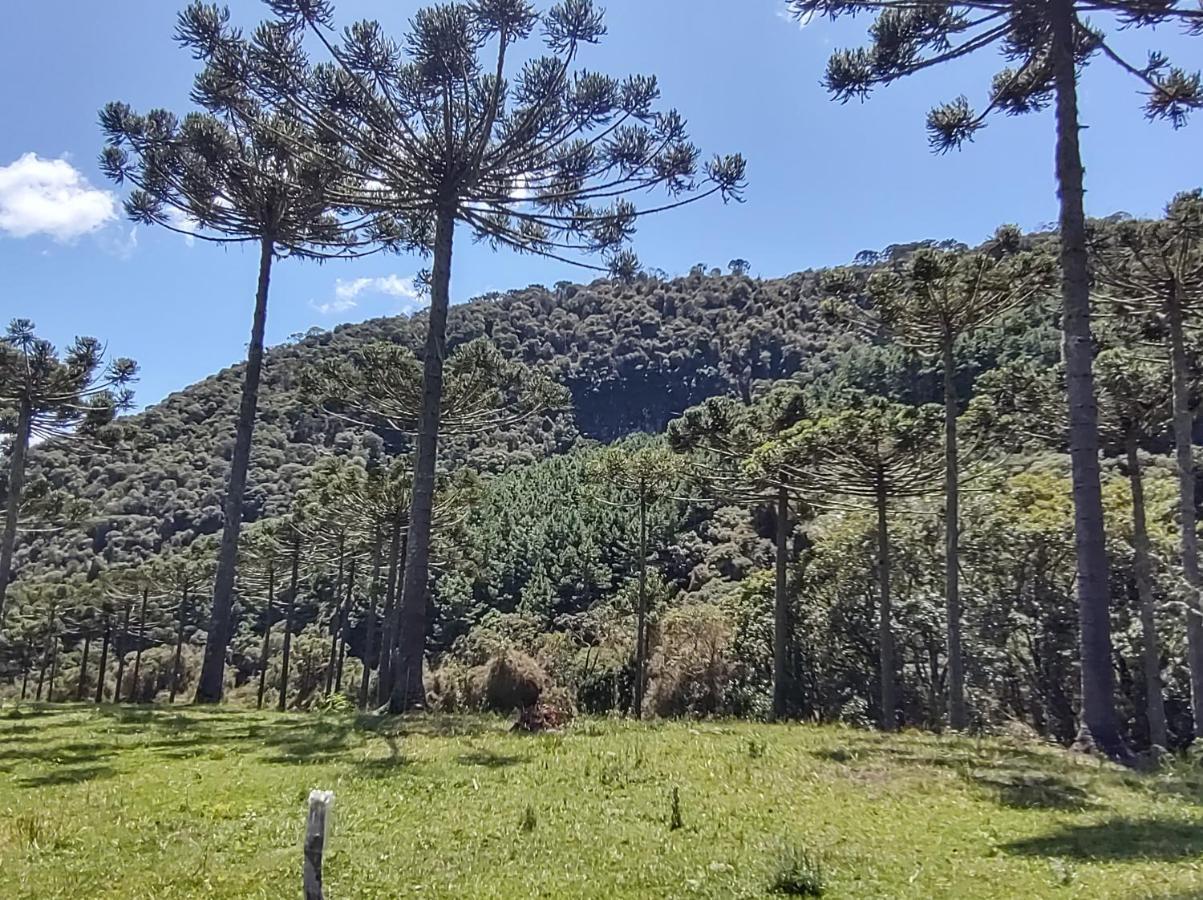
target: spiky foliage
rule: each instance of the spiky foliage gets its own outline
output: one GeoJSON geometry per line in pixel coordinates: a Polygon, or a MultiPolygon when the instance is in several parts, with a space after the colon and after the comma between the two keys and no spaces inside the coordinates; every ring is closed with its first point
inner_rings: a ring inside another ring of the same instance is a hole
{"type": "Polygon", "coordinates": [[[796,15],[838,17],[874,11],[867,47],[837,51],[829,60],[824,84],[836,99],[845,101],[912,74],[994,48],[1010,63],[994,76],[986,106],[978,113],[964,95],[931,110],[926,121],[932,148],[942,152],[961,146],[979,132],[992,113],[1023,114],[1056,106],[1056,179],[1060,203],[1061,287],[1072,466],[1082,682],[1082,736],[1118,761],[1131,759],[1121,736],[1115,704],[1107,558],[1098,452],[1098,431],[1092,372],[1092,340],[1078,97],[1078,75],[1090,60],[1101,55],[1134,76],[1147,92],[1146,115],[1182,126],[1189,112],[1203,104],[1200,76],[1172,65],[1163,54],[1153,50],[1144,66],[1132,64],[1115,50],[1102,24],[1085,16],[1100,13],[1110,27],[1136,29],[1175,24],[1191,34],[1203,34],[1203,11],[1194,0],[1156,0],[1134,3],[1123,0],[985,0],[957,3],[934,0],[789,0],[796,15]]]}
{"type": "Polygon", "coordinates": [[[826,280],[835,295],[831,304],[835,312],[869,333],[937,361],[942,368],[944,389],[945,483],[945,575],[946,639],[949,671],[948,712],[951,727],[962,730],[969,724],[961,633],[961,606],[959,576],[959,483],[960,455],[957,423],[960,407],[956,381],[957,349],[962,340],[1053,287],[1055,280],[1051,258],[1047,254],[1027,253],[1013,255],[1022,240],[1017,228],[1000,228],[984,252],[966,253],[925,248],[887,270],[874,273],[865,282],[852,270],[836,270],[826,280]]]}
{"type": "Polygon", "coordinates": [[[639,263],[624,247],[640,217],[712,195],[738,199],[746,166],[739,155],[703,162],[676,111],[655,112],[658,89],[653,77],[635,76],[620,80],[574,67],[580,50],[605,35],[602,17],[589,0],[566,0],[541,13],[527,0],[450,3],[418,10],[404,39],[390,39],[378,23],[365,20],[337,33],[329,0],[270,0],[275,16],[246,39],[217,8],[194,2],[185,13],[187,39],[217,83],[233,83],[348,150],[350,176],[339,193],[340,201],[397,228],[432,253],[431,300],[415,463],[415,487],[403,595],[406,622],[400,658],[410,693],[404,704],[421,706],[431,522],[442,395],[451,259],[457,223],[491,245],[558,258],[575,253],[602,254],[615,276],[631,277],[639,263]],[[546,47],[507,77],[513,59],[529,50],[537,33],[546,47]],[[632,199],[660,187],[670,195],[664,203],[639,206],[632,199]],[[306,50],[304,37],[314,37],[327,59],[313,63],[306,50]]]}
{"type": "MultiPolygon", "coordinates": [[[[257,243],[259,251],[258,284],[240,409],[224,506],[224,529],[214,587],[212,618],[196,700],[211,703],[221,699],[227,646],[229,642],[238,540],[262,366],[265,321],[272,263],[277,256],[320,258],[350,256],[406,241],[392,220],[348,209],[339,196],[348,189],[350,157],[338,137],[279,111],[256,95],[232,73],[205,67],[195,79],[191,98],[199,109],[180,118],[163,108],[139,115],[123,102],[108,103],[99,116],[106,143],[100,162],[105,174],[116,183],[134,185],[124,204],[127,214],[135,222],[182,231],[216,243],[257,243]]],[[[179,16],[176,40],[200,59],[208,28],[229,28],[229,12],[198,3],[179,16]]]]}
{"type": "Polygon", "coordinates": [[[694,474],[711,486],[725,499],[755,504],[771,504],[775,509],[776,520],[773,652],[773,717],[779,719],[786,715],[789,690],[788,655],[791,629],[788,584],[788,539],[794,528],[797,502],[781,472],[773,469],[749,470],[748,464],[758,448],[807,417],[807,403],[803,392],[797,384],[776,387],[752,407],[727,397],[713,398],[689,410],[668,426],[669,445],[676,451],[689,453],[694,474]]]}
{"type": "Polygon", "coordinates": [[[682,460],[665,447],[657,444],[646,444],[641,446],[616,446],[605,449],[588,462],[587,475],[592,481],[609,486],[613,491],[613,502],[636,510],[639,523],[639,536],[637,552],[638,576],[638,594],[636,615],[635,676],[633,711],[636,717],[641,717],[646,683],[648,594],[647,587],[647,559],[649,551],[648,515],[651,505],[672,497],[671,492],[680,481],[684,470],[682,460]]]}
{"type": "Polygon", "coordinates": [[[132,360],[120,358],[105,362],[105,347],[94,337],[78,337],[61,356],[50,342],[37,336],[33,321],[14,318],[0,342],[0,420],[11,433],[9,455],[8,492],[0,557],[0,625],[2,621],[7,589],[12,573],[12,564],[22,506],[27,455],[31,440],[59,439],[69,436],[92,436],[118,414],[132,405],[131,383],[137,378],[137,366],[132,360]]]}
{"type": "Polygon", "coordinates": [[[876,510],[881,711],[880,724],[885,729],[895,728],[897,703],[895,641],[893,629],[888,519],[889,505],[896,500],[924,496],[936,490],[943,465],[943,450],[940,439],[941,408],[932,405],[913,407],[896,404],[879,397],[848,393],[829,410],[803,422],[761,447],[749,463],[751,473],[778,472],[783,481],[811,498],[812,503],[829,505],[845,497],[852,501],[870,501],[876,510]]]}

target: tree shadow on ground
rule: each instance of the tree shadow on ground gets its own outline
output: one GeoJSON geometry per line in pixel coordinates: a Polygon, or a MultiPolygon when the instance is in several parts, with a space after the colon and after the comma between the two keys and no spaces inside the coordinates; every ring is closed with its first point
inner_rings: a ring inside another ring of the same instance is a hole
{"type": "Polygon", "coordinates": [[[112,767],[105,765],[94,765],[92,766],[56,766],[48,771],[34,775],[26,776],[18,780],[18,785],[23,788],[40,788],[73,784],[111,777],[116,773],[112,767]]]}
{"type": "Polygon", "coordinates": [[[485,750],[479,750],[459,755],[456,760],[461,766],[480,767],[492,769],[498,769],[527,763],[528,759],[524,756],[501,754],[485,750]]]}
{"type": "Polygon", "coordinates": [[[1066,825],[1049,833],[1012,842],[1003,847],[1007,852],[1015,855],[1055,857],[1082,860],[1124,861],[1155,860],[1170,862],[1195,858],[1203,854],[1203,822],[1190,822],[1177,819],[1151,818],[1141,819],[1117,818],[1099,823],[1066,825]]]}

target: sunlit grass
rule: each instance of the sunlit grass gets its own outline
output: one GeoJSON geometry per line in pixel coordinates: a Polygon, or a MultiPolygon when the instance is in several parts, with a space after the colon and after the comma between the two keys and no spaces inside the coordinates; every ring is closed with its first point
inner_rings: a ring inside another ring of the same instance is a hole
{"type": "Polygon", "coordinates": [[[230,709],[25,708],[0,710],[0,898],[273,898],[299,896],[305,798],[314,786],[336,792],[334,826],[325,876],[328,898],[767,897],[787,861],[820,861],[823,896],[853,898],[1111,897],[1132,900],[1203,897],[1203,787],[1186,765],[1165,775],[1140,775],[1036,745],[922,735],[886,736],[846,729],[737,723],[638,724],[585,719],[561,735],[514,735],[502,719],[449,717],[390,720],[253,713],[230,709]]]}

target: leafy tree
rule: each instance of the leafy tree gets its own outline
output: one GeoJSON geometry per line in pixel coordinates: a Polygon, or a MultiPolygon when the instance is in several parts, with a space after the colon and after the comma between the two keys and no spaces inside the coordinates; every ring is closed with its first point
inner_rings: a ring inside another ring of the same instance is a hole
{"type": "Polygon", "coordinates": [[[908,407],[878,397],[850,394],[834,409],[795,426],[757,451],[749,467],[753,473],[775,471],[797,490],[805,491],[814,503],[832,502],[831,494],[872,500],[876,514],[877,562],[879,584],[878,613],[881,708],[881,728],[895,729],[897,712],[896,661],[891,590],[891,565],[888,514],[891,501],[929,494],[942,467],[942,450],[938,436],[939,408],[934,406],[908,407]]]}
{"type": "Polygon", "coordinates": [[[1180,558],[1186,581],[1192,592],[1187,630],[1195,736],[1203,736],[1203,615],[1196,512],[1196,473],[1193,453],[1194,403],[1188,327],[1196,325],[1203,310],[1203,190],[1178,195],[1170,204],[1164,219],[1151,222],[1124,221],[1098,235],[1094,272],[1096,284],[1112,309],[1125,319],[1133,320],[1149,335],[1167,347],[1173,403],[1173,428],[1179,483],[1181,531],[1180,558]]]}
{"type": "MultiPolygon", "coordinates": [[[[276,112],[226,73],[206,67],[195,79],[192,97],[200,109],[181,118],[161,108],[140,116],[126,103],[111,102],[99,114],[106,141],[100,166],[113,182],[134,186],[124,206],[132,221],[182,231],[217,244],[254,244],[259,250],[258,276],[251,332],[224,504],[224,526],[215,580],[210,629],[195,700],[209,704],[221,700],[226,654],[232,630],[231,618],[238,542],[263,363],[266,314],[273,260],[282,256],[310,259],[351,256],[364,251],[364,242],[375,239],[391,242],[397,235],[380,231],[378,219],[340,215],[345,208],[337,193],[348,181],[346,152],[328,129],[312,130],[294,118],[276,112]]],[[[176,41],[197,53],[210,28],[228,24],[228,12],[197,2],[180,14],[176,41]]]]}
{"type": "Polygon", "coordinates": [[[351,172],[359,179],[340,192],[343,204],[396,221],[433,255],[429,325],[423,361],[423,396],[415,462],[415,486],[402,595],[401,682],[407,686],[406,705],[424,705],[422,666],[428,622],[426,597],[453,247],[457,222],[495,246],[560,258],[575,251],[607,254],[611,271],[628,278],[638,266],[632,253],[620,250],[640,217],[714,194],[738,198],[746,168],[740,156],[717,158],[703,166],[678,114],[652,110],[659,93],[653,78],[634,76],[621,81],[572,67],[582,46],[598,42],[605,32],[601,15],[588,0],[567,0],[541,14],[526,0],[448,4],[419,10],[404,41],[390,40],[377,22],[362,22],[337,35],[329,0],[273,0],[276,16],[246,40],[214,12],[195,6],[192,46],[224,80],[250,85],[284,113],[347,147],[351,172]],[[510,81],[505,69],[541,25],[547,55],[531,57],[510,81]],[[660,185],[671,195],[664,204],[639,208],[629,199],[660,185]],[[314,66],[302,46],[305,33],[314,34],[331,59],[314,66]]]}
{"type": "Polygon", "coordinates": [[[773,635],[773,689],[772,714],[775,719],[785,718],[789,695],[790,601],[788,589],[789,567],[788,542],[795,520],[791,507],[791,484],[781,469],[761,467],[753,474],[747,468],[756,450],[805,418],[806,406],[800,387],[787,385],[773,391],[751,408],[730,398],[714,398],[690,410],[669,425],[669,441],[674,450],[694,452],[702,457],[695,464],[702,479],[715,487],[722,496],[741,502],[774,505],[776,518],[773,635]]]}
{"type": "Polygon", "coordinates": [[[959,549],[959,488],[960,460],[957,423],[961,402],[957,385],[957,353],[960,346],[977,331],[1030,300],[1035,293],[1043,289],[1047,271],[1041,256],[1025,254],[1017,260],[1006,260],[1007,252],[1018,245],[1019,235],[1014,228],[1002,228],[984,252],[971,253],[923,248],[903,261],[870,276],[862,288],[855,274],[847,270],[830,273],[829,282],[836,296],[836,310],[872,334],[939,363],[943,376],[945,463],[945,589],[949,724],[960,731],[969,725],[962,642],[959,549]],[[856,302],[862,295],[867,307],[856,302]]]}
{"type": "Polygon", "coordinates": [[[639,526],[637,552],[638,572],[638,591],[635,654],[635,680],[632,711],[637,718],[642,716],[646,685],[648,594],[647,590],[648,526],[649,508],[657,502],[672,498],[669,492],[681,476],[681,461],[666,448],[653,444],[635,447],[617,446],[605,449],[590,461],[589,474],[592,479],[616,489],[617,503],[637,510],[639,526]]]}
{"type": "Polygon", "coordinates": [[[26,459],[32,438],[53,439],[76,434],[90,435],[133,402],[128,386],[138,374],[135,362],[121,357],[105,364],[105,347],[93,337],[78,337],[61,357],[51,343],[35,334],[33,321],[15,318],[0,341],[0,417],[13,420],[3,538],[0,544],[0,621],[2,625],[6,594],[11,575],[25,482],[26,459]]]}
{"type": "Polygon", "coordinates": [[[750,270],[751,265],[748,260],[740,258],[735,258],[730,261],[728,265],[730,274],[737,276],[746,276],[750,270]]]}
{"type": "Polygon", "coordinates": [[[1125,0],[1055,0],[1037,5],[1025,0],[985,0],[957,3],[923,0],[792,0],[789,6],[798,17],[818,15],[836,18],[874,10],[869,47],[836,51],[828,63],[824,84],[837,100],[865,97],[874,87],[996,46],[1016,67],[1006,66],[993,77],[987,106],[977,113],[964,96],[933,109],[926,119],[932,147],[940,152],[950,150],[973,138],[993,112],[1018,115],[1056,105],[1056,176],[1060,201],[1061,289],[1076,524],[1083,705],[1082,725],[1099,748],[1115,758],[1126,758],[1115,708],[1111,652],[1110,605],[1098,455],[1099,443],[1093,382],[1087,242],[1077,94],[1079,69],[1100,54],[1134,76],[1147,91],[1146,113],[1150,119],[1167,119],[1177,128],[1191,110],[1203,104],[1200,76],[1171,65],[1162,53],[1152,52],[1145,66],[1132,65],[1115,50],[1101,25],[1082,18],[1087,13],[1101,13],[1121,28],[1177,24],[1191,33],[1203,33],[1203,10],[1178,0],[1134,4],[1125,0]]]}

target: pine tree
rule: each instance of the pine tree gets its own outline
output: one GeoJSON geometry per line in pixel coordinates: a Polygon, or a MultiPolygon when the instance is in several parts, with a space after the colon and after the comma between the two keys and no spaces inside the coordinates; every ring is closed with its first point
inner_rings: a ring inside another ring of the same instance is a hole
{"type": "Polygon", "coordinates": [[[1191,110],[1203,104],[1201,77],[1170,64],[1162,53],[1151,52],[1145,65],[1134,65],[1117,52],[1097,20],[1086,21],[1087,14],[1100,14],[1117,27],[1144,28],[1176,23],[1192,34],[1203,34],[1203,8],[1178,0],[1133,3],[1126,0],[983,0],[951,3],[940,0],[788,0],[798,17],[825,16],[833,18],[875,11],[868,47],[836,51],[828,63],[824,84],[838,101],[866,97],[871,90],[909,75],[996,47],[1010,63],[995,74],[985,108],[976,112],[964,95],[931,110],[927,121],[932,147],[943,153],[973,139],[993,113],[1024,114],[1056,105],[1056,177],[1060,202],[1061,289],[1075,511],[1082,682],[1082,726],[1096,746],[1115,759],[1128,759],[1116,715],[1111,654],[1110,605],[1099,465],[1099,442],[1092,370],[1092,342],[1082,159],[1079,140],[1078,82],[1080,70],[1095,56],[1103,56],[1133,76],[1147,93],[1146,115],[1181,126],[1191,110]]]}
{"type": "Polygon", "coordinates": [[[260,26],[249,41],[199,2],[188,9],[194,51],[205,58],[216,80],[247,85],[281,112],[347,147],[352,178],[339,194],[343,204],[391,222],[432,255],[431,302],[423,361],[423,392],[414,466],[415,482],[402,594],[401,683],[407,686],[403,706],[423,706],[422,664],[428,627],[427,589],[452,256],[457,224],[493,246],[557,258],[602,253],[615,275],[630,276],[639,265],[631,252],[621,249],[642,217],[713,195],[738,198],[746,164],[736,155],[700,163],[700,151],[688,141],[683,120],[675,111],[655,112],[659,92],[654,78],[636,75],[623,80],[573,68],[582,47],[599,42],[606,29],[590,0],[566,0],[541,13],[527,0],[450,3],[418,10],[403,41],[391,40],[377,22],[359,22],[338,34],[330,0],[271,0],[276,18],[260,26]],[[547,53],[533,56],[507,79],[507,69],[540,28],[547,53]],[[315,66],[306,54],[303,37],[311,34],[330,59],[315,66]],[[633,201],[657,186],[668,190],[666,202],[639,207],[633,201]]]}
{"type": "Polygon", "coordinates": [[[118,413],[132,406],[132,394],[128,387],[136,378],[138,368],[132,360],[119,358],[105,364],[105,347],[93,337],[78,337],[61,357],[51,343],[36,336],[33,321],[15,318],[0,341],[0,416],[13,419],[4,528],[0,550],[0,622],[2,626],[7,587],[12,575],[12,565],[23,498],[27,457],[31,439],[47,440],[75,436],[91,437],[118,413]]]}

